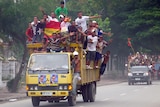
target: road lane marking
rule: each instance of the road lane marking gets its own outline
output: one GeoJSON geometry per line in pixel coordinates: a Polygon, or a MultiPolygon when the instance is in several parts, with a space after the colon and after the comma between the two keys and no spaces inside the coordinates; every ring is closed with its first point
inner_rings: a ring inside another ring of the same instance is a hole
{"type": "Polygon", "coordinates": [[[135,92],[140,91],[138,89],[134,89],[136,90],[132,90],[135,92]]]}
{"type": "Polygon", "coordinates": [[[147,86],[143,88],[147,89],[149,87],[147,86]]]}
{"type": "Polygon", "coordinates": [[[127,94],[125,93],[121,93],[120,96],[125,96],[127,94]]]}
{"type": "Polygon", "coordinates": [[[85,107],[83,106],[78,106],[81,107],[85,107]]]}
{"type": "Polygon", "coordinates": [[[110,100],[110,98],[106,98],[102,100],[100,101],[106,101],[110,100]]]}

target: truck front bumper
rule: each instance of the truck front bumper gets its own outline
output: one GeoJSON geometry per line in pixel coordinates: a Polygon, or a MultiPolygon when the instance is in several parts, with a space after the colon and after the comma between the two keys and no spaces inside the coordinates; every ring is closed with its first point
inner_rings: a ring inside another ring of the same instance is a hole
{"type": "Polygon", "coordinates": [[[41,97],[46,96],[69,96],[69,91],[28,91],[26,92],[27,96],[37,96],[41,97]]]}

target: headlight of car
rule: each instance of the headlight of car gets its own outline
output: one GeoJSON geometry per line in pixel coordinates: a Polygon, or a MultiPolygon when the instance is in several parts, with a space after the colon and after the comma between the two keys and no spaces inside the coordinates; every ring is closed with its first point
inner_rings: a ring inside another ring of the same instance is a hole
{"type": "Polygon", "coordinates": [[[133,76],[132,73],[128,73],[128,76],[133,76]]]}
{"type": "Polygon", "coordinates": [[[142,75],[147,76],[150,74],[147,72],[142,75]]]}

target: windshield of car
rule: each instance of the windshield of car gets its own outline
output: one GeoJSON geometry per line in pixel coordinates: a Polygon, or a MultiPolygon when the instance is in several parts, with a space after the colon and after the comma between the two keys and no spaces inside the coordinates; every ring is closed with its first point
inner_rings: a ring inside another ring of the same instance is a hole
{"type": "Polygon", "coordinates": [[[131,67],[131,72],[136,72],[141,71],[145,72],[146,71],[147,73],[148,69],[147,67],[131,67]]]}
{"type": "Polygon", "coordinates": [[[54,73],[52,72],[61,73],[67,73],[69,68],[68,59],[69,61],[68,56],[67,54],[35,54],[33,55],[32,55],[28,64],[28,69],[29,73],[47,73],[45,72],[54,73]]]}

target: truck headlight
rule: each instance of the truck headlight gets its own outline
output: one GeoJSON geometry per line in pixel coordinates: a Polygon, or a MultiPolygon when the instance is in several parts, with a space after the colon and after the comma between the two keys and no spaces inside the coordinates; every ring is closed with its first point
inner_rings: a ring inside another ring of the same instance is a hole
{"type": "Polygon", "coordinates": [[[38,90],[38,86],[36,86],[35,85],[34,90],[38,90]]]}
{"type": "Polygon", "coordinates": [[[30,90],[34,90],[34,88],[32,87],[30,87],[30,90]]]}
{"type": "Polygon", "coordinates": [[[132,73],[128,73],[128,76],[133,76],[132,73]]]}
{"type": "Polygon", "coordinates": [[[63,90],[63,87],[61,86],[59,86],[59,90],[63,90]]]}
{"type": "Polygon", "coordinates": [[[66,86],[64,86],[64,90],[67,90],[68,87],[66,86]]]}
{"type": "Polygon", "coordinates": [[[142,75],[147,76],[150,74],[147,72],[142,75]]]}

